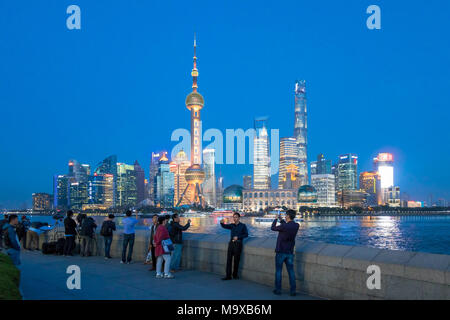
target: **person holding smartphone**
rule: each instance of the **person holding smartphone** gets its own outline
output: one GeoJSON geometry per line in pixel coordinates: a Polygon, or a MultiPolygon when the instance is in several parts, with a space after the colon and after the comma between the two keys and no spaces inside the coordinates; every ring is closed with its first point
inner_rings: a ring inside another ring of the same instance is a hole
{"type": "Polygon", "coordinates": [[[240,214],[236,212],[233,215],[233,223],[228,224],[226,221],[221,220],[220,224],[222,228],[226,229],[231,230],[231,238],[228,247],[227,255],[226,276],[221,280],[231,280],[233,275],[233,279],[238,279],[238,272],[239,264],[243,246],[243,240],[248,237],[248,231],[246,225],[240,222],[240,214]],[[232,274],[232,263],[234,259],[233,272],[232,274]]]}

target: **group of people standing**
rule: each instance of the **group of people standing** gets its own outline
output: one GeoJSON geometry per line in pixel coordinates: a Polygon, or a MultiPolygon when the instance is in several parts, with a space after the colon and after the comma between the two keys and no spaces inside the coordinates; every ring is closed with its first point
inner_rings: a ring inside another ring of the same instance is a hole
{"type": "MultiPolygon", "coordinates": [[[[155,214],[152,218],[152,222],[149,228],[150,234],[148,252],[146,262],[152,264],[151,271],[156,271],[156,278],[163,278],[170,279],[174,278],[173,273],[179,271],[183,245],[182,233],[190,227],[191,223],[190,218],[185,226],[181,225],[178,214],[159,216],[155,214]]],[[[279,216],[272,223],[271,230],[279,233],[275,250],[275,285],[274,294],[280,295],[283,264],[285,264],[289,275],[290,295],[296,295],[296,284],[294,268],[294,251],[295,241],[299,228],[299,224],[295,222],[296,211],[289,209],[286,213],[286,221],[279,216]]],[[[76,235],[80,236],[80,256],[90,256],[90,248],[97,226],[93,218],[82,214],[78,215],[77,220],[73,219],[73,212],[69,210],[64,221],[64,256],[71,256],[74,248],[76,235]]],[[[243,248],[244,239],[248,237],[248,231],[246,225],[240,222],[240,213],[234,213],[232,222],[228,223],[227,218],[220,221],[221,227],[230,231],[230,240],[228,244],[226,274],[221,280],[239,279],[238,275],[240,259],[243,248]]],[[[5,248],[15,265],[20,265],[20,251],[19,220],[17,215],[12,214],[0,221],[0,248],[5,248]]],[[[132,218],[132,212],[128,210],[125,217],[122,221],[123,227],[123,238],[121,264],[128,264],[132,263],[133,248],[135,240],[135,226],[138,222],[138,215],[132,218]]],[[[22,238],[29,250],[38,249],[40,233],[50,230],[58,225],[37,227],[27,223],[27,218],[23,217],[20,223],[26,227],[25,234],[22,238]]],[[[116,228],[114,215],[110,214],[103,222],[100,233],[104,237],[105,249],[105,259],[111,259],[110,251],[114,232],[116,228]]]]}

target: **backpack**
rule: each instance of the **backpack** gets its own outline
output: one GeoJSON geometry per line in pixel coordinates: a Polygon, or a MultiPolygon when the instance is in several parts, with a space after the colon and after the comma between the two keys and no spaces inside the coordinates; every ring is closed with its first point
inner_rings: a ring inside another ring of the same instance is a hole
{"type": "Polygon", "coordinates": [[[22,222],[18,223],[18,224],[16,228],[16,232],[19,238],[20,239],[24,237],[26,232],[26,228],[23,222],[22,222]]]}
{"type": "Polygon", "coordinates": [[[103,222],[100,233],[100,235],[105,236],[112,236],[113,230],[112,231],[111,223],[107,223],[110,221],[106,221],[104,222],[103,222]]]}
{"type": "Polygon", "coordinates": [[[87,218],[83,220],[81,227],[80,235],[85,236],[90,236],[90,238],[93,234],[93,224],[91,219],[87,218]]]}

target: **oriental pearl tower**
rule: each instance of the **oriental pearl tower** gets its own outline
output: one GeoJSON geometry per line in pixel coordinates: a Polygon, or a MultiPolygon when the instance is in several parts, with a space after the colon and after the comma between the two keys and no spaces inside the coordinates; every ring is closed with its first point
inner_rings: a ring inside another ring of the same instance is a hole
{"type": "Polygon", "coordinates": [[[194,47],[193,68],[191,73],[193,80],[192,91],[186,98],[185,105],[191,113],[191,166],[185,170],[185,179],[188,184],[178,202],[176,206],[178,206],[186,195],[186,192],[190,197],[189,202],[196,205],[205,206],[201,186],[205,178],[205,173],[200,165],[201,161],[202,150],[201,141],[202,143],[200,112],[204,105],[204,99],[201,94],[197,92],[198,87],[197,82],[198,72],[197,68],[196,45],[196,41],[194,36],[194,47]]]}

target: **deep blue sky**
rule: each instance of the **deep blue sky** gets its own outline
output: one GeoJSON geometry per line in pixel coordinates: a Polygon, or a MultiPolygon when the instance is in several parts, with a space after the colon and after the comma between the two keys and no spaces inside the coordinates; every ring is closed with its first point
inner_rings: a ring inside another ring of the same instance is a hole
{"type": "MultiPolygon", "coordinates": [[[[171,148],[170,135],[175,128],[189,128],[189,113],[184,105],[185,96],[191,91],[192,46],[193,32],[197,33],[198,45],[199,89],[206,101],[202,116],[204,129],[250,128],[255,116],[268,116],[270,128],[279,128],[281,136],[292,135],[294,105],[293,88],[295,79],[307,79],[309,160],[321,152],[334,161],[339,154],[352,152],[360,155],[359,170],[370,170],[372,158],[380,151],[394,152],[395,158],[395,183],[413,198],[425,200],[429,194],[450,199],[450,155],[448,126],[450,115],[450,42],[449,31],[450,1],[300,1],[252,1],[248,0],[164,1],[20,1],[0,1],[0,104],[2,112],[0,119],[0,206],[15,206],[31,200],[31,192],[52,192],[52,174],[67,172],[67,160],[71,158],[94,165],[110,154],[117,154],[120,162],[132,163],[136,159],[148,170],[151,151],[171,148]],[[366,29],[366,7],[377,3],[382,9],[382,31],[366,29]],[[71,31],[66,28],[66,7],[74,3],[81,7],[82,29],[71,31]]],[[[242,182],[241,175],[252,173],[249,165],[217,167],[225,177],[225,185],[242,182]]]]}

